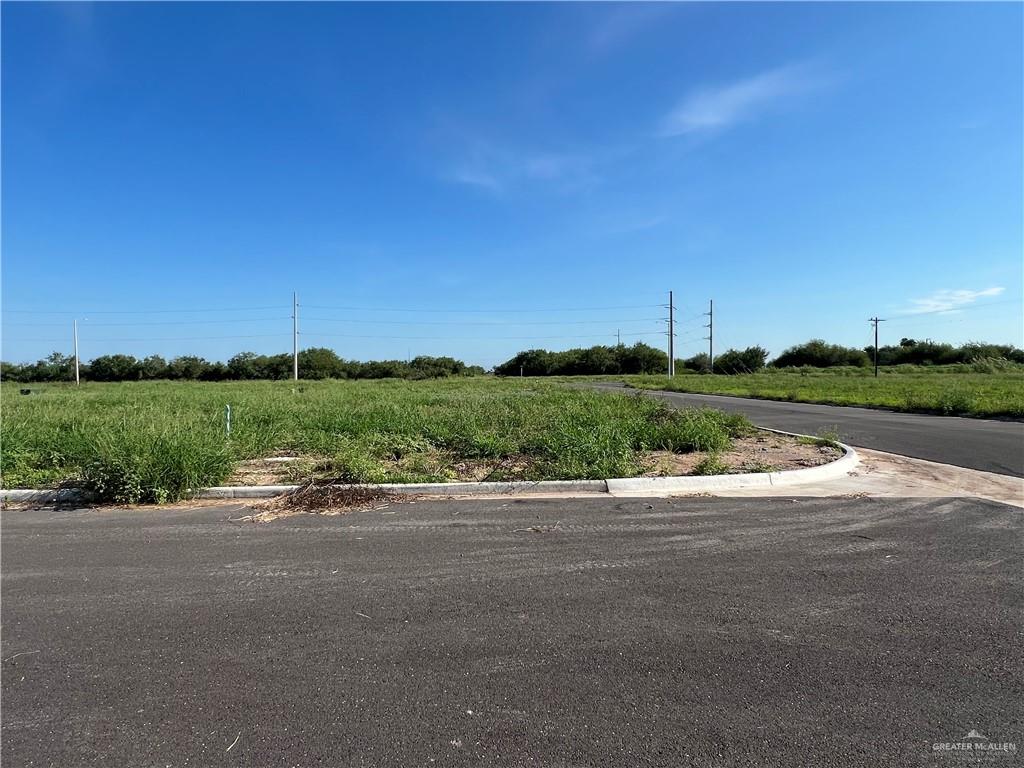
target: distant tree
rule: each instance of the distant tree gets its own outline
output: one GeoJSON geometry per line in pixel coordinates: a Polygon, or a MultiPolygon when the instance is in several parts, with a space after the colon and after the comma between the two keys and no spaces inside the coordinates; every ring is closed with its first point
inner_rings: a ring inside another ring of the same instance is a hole
{"type": "Polygon", "coordinates": [[[89,378],[94,381],[111,382],[139,380],[141,376],[140,362],[133,356],[121,354],[99,356],[89,363],[89,378]]]}
{"type": "Polygon", "coordinates": [[[26,370],[27,366],[23,365],[6,362],[0,362],[0,380],[19,382],[29,381],[30,379],[26,377],[26,370]]]}
{"type": "Polygon", "coordinates": [[[259,369],[257,363],[258,356],[252,352],[241,352],[228,360],[227,366],[229,377],[235,380],[249,380],[259,378],[259,369]]]}
{"type": "Polygon", "coordinates": [[[409,375],[414,379],[439,378],[457,375],[461,375],[465,369],[465,364],[451,357],[441,357],[417,356],[408,363],[409,375]]]}
{"type": "Polygon", "coordinates": [[[729,349],[714,358],[714,372],[720,374],[733,374],[754,373],[764,368],[768,354],[767,350],[758,346],[741,350],[729,349]]]}
{"type": "Polygon", "coordinates": [[[199,380],[210,363],[203,358],[196,356],[181,356],[173,359],[168,363],[167,372],[168,378],[176,380],[199,380]]]}
{"type": "Polygon", "coordinates": [[[521,352],[508,361],[495,367],[495,374],[503,376],[517,376],[521,374],[528,376],[543,376],[551,374],[554,362],[551,353],[546,350],[533,349],[521,352]]]}
{"type": "Polygon", "coordinates": [[[39,382],[53,382],[73,380],[74,376],[74,356],[55,351],[46,357],[31,364],[23,365],[21,373],[22,381],[39,382]]]}
{"type": "Polygon", "coordinates": [[[621,347],[595,346],[590,348],[581,350],[577,362],[581,375],[610,375],[619,373],[621,368],[620,355],[621,347]]]}
{"type": "Polygon", "coordinates": [[[820,339],[812,339],[811,341],[791,347],[778,356],[771,364],[775,367],[806,366],[817,367],[850,366],[867,367],[870,363],[870,358],[863,350],[844,347],[840,345],[829,344],[820,339]]]}
{"type": "MultiPolygon", "coordinates": [[[[699,353],[682,361],[682,365],[685,369],[700,372],[708,372],[709,368],[709,357],[707,353],[699,353]]],[[[680,368],[679,362],[676,369],[680,368]]]]}
{"type": "Polygon", "coordinates": [[[201,371],[199,378],[203,381],[222,381],[230,378],[229,371],[225,363],[217,361],[215,362],[208,362],[201,371]]]}
{"type": "Polygon", "coordinates": [[[293,356],[286,353],[275,355],[257,357],[254,362],[260,379],[270,379],[279,380],[288,379],[293,376],[293,356]]]}
{"type": "Polygon", "coordinates": [[[668,355],[663,351],[640,342],[638,342],[631,346],[617,346],[616,351],[619,362],[619,372],[623,374],[655,374],[667,372],[668,364],[668,355]]]}
{"type": "Polygon", "coordinates": [[[410,369],[408,365],[405,361],[395,360],[384,360],[382,361],[371,361],[361,364],[357,373],[357,378],[372,379],[397,378],[410,378],[410,369]]]}
{"type": "Polygon", "coordinates": [[[531,376],[564,375],[604,375],[663,372],[667,367],[667,355],[662,351],[641,343],[628,347],[620,344],[613,347],[600,345],[588,348],[578,348],[555,352],[539,349],[522,351],[509,360],[495,367],[495,375],[510,376],[526,375],[531,376]]]}
{"type": "Polygon", "coordinates": [[[140,377],[147,380],[163,379],[168,377],[168,366],[166,360],[162,357],[158,355],[151,355],[140,361],[138,365],[140,377]]]}
{"type": "Polygon", "coordinates": [[[334,351],[326,348],[308,348],[299,352],[298,357],[299,374],[301,378],[307,379],[345,378],[343,362],[334,351]]]}

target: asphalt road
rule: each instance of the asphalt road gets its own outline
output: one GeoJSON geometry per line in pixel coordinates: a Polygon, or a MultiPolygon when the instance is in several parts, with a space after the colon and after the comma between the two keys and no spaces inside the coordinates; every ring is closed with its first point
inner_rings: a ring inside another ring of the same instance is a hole
{"type": "Polygon", "coordinates": [[[300,516],[263,525],[230,522],[242,509],[47,511],[2,513],[3,766],[410,766],[418,765],[565,766],[952,766],[964,764],[932,747],[977,730],[994,742],[1015,742],[1024,754],[1024,652],[1022,648],[1022,516],[1019,510],[982,500],[736,499],[602,500],[423,502],[338,517],[300,516]]]}
{"type": "MultiPolygon", "coordinates": [[[[795,403],[723,396],[652,391],[650,395],[665,399],[674,404],[711,407],[744,413],[758,426],[806,434],[816,434],[822,429],[836,427],[843,442],[852,445],[989,472],[1024,477],[1024,422],[1003,421],[900,413],[874,409],[795,403]]],[[[622,389],[621,385],[601,384],[601,388],[622,389]]]]}

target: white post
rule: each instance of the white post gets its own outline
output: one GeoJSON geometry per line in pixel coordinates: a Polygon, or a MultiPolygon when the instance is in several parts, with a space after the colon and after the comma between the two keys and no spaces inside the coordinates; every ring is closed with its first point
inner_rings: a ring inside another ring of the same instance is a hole
{"type": "Polygon", "coordinates": [[[75,375],[75,379],[76,385],[80,385],[80,375],[79,352],[78,331],[77,318],[74,321],[74,353],[75,375]]]}

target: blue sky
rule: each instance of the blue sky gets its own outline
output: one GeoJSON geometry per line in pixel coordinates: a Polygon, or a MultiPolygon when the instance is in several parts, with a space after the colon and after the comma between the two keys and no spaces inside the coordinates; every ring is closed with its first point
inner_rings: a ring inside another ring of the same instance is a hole
{"type": "Polygon", "coordinates": [[[291,291],[298,290],[303,346],[329,346],[348,359],[448,354],[488,366],[530,347],[563,348],[638,339],[663,346],[666,291],[676,292],[680,357],[706,349],[701,313],[714,298],[716,350],[759,344],[774,352],[814,336],[861,347],[871,339],[870,316],[883,316],[882,341],[908,337],[1024,343],[1021,308],[1024,233],[1021,6],[1017,4],[146,4],[2,4],[3,358],[20,361],[71,348],[71,319],[80,318],[83,358],[114,352],[226,358],[238,351],[289,351],[291,291]]]}

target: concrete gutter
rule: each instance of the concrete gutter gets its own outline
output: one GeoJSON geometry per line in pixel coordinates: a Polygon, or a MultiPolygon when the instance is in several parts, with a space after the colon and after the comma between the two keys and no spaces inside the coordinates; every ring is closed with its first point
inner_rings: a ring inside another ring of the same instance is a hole
{"type": "MultiPolygon", "coordinates": [[[[648,495],[665,495],[673,493],[725,491],[732,489],[754,489],[815,483],[844,477],[857,466],[859,459],[852,447],[839,443],[844,455],[835,461],[815,467],[778,472],[704,476],[617,478],[602,480],[585,480],[518,482],[468,482],[401,484],[366,484],[357,487],[401,495],[457,496],[479,496],[546,494],[573,495],[577,494],[648,495]]],[[[24,503],[69,503],[90,501],[90,494],[79,489],[67,488],[55,490],[13,489],[0,491],[2,501],[24,503]]],[[[220,486],[201,490],[195,497],[201,499],[250,499],[275,497],[296,490],[299,485],[267,485],[263,486],[220,486]]],[[[775,430],[765,430],[798,437],[807,436],[775,430]]]]}
{"type": "MultiPolygon", "coordinates": [[[[528,494],[532,492],[557,493],[608,493],[608,480],[577,480],[571,481],[499,482],[472,482],[393,484],[363,484],[351,486],[401,495],[439,495],[448,496],[528,494]]],[[[197,498],[225,498],[236,499],[273,497],[296,490],[299,485],[279,485],[275,486],[229,486],[208,488],[198,493],[197,498]]]]}

